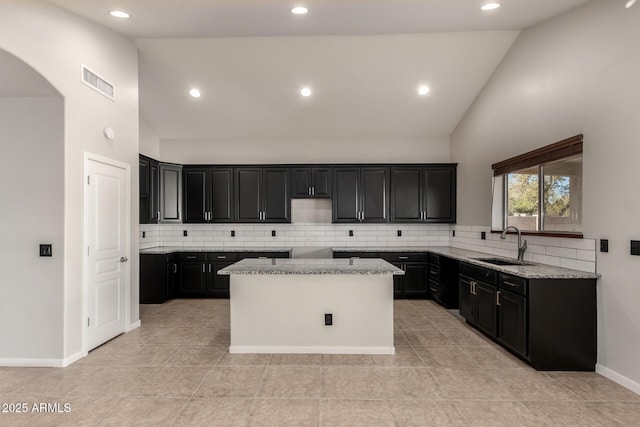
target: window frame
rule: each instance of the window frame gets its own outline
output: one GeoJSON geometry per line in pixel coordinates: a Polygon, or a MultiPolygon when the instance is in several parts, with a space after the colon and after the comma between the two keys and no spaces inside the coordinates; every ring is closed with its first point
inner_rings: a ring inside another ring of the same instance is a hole
{"type": "MultiPolygon", "coordinates": [[[[502,178],[502,229],[508,224],[507,202],[508,192],[508,174],[524,169],[536,167],[538,171],[538,226],[540,231],[522,230],[522,235],[575,238],[583,238],[583,232],[561,231],[544,231],[544,168],[545,164],[577,156],[583,154],[583,134],[574,136],[506,160],[492,164],[494,180],[497,176],[502,178]]],[[[492,223],[492,233],[501,233],[502,230],[495,230],[492,223]]]]}

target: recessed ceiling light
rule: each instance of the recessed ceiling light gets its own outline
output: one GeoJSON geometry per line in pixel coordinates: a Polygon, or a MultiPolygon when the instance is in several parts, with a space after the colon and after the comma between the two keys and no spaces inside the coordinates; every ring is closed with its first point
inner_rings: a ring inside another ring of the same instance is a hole
{"type": "Polygon", "coordinates": [[[625,7],[628,8],[632,7],[636,2],[636,0],[630,0],[626,3],[625,7]]]}
{"type": "Polygon", "coordinates": [[[307,97],[311,96],[312,92],[310,88],[309,87],[305,87],[301,89],[300,94],[305,97],[307,97]]]}
{"type": "Polygon", "coordinates": [[[481,5],[481,10],[486,11],[494,10],[500,7],[501,7],[501,3],[493,2],[489,2],[491,3],[487,3],[482,6],[481,5]]]}
{"type": "Polygon", "coordinates": [[[429,93],[430,92],[430,88],[428,86],[422,85],[423,86],[419,86],[418,90],[418,94],[423,96],[429,93]]]}
{"type": "Polygon", "coordinates": [[[110,13],[113,17],[122,18],[129,18],[130,16],[130,14],[124,11],[118,10],[112,10],[114,11],[110,11],[110,13]]]}
{"type": "Polygon", "coordinates": [[[196,89],[197,88],[193,88],[189,90],[189,94],[193,97],[195,98],[199,98],[201,97],[201,93],[200,90],[196,89]]]}
{"type": "Polygon", "coordinates": [[[291,9],[291,13],[298,15],[302,15],[308,13],[308,9],[307,8],[302,6],[298,6],[291,9]]]}

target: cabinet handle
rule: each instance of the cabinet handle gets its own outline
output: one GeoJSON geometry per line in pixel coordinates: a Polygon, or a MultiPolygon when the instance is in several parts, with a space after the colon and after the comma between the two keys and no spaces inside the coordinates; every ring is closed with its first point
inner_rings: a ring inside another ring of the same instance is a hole
{"type": "Polygon", "coordinates": [[[500,297],[501,293],[500,291],[497,291],[496,296],[496,305],[499,306],[501,305],[500,301],[500,297]]]}
{"type": "Polygon", "coordinates": [[[311,195],[311,187],[308,187],[308,195],[311,195]]]}
{"type": "Polygon", "coordinates": [[[196,259],[196,256],[186,256],[187,259],[196,259]]]}
{"type": "Polygon", "coordinates": [[[156,212],[157,216],[158,221],[160,217],[160,211],[158,211],[156,212]]]}
{"type": "Polygon", "coordinates": [[[261,256],[259,257],[257,258],[259,259],[268,259],[268,257],[261,256]]]}
{"type": "Polygon", "coordinates": [[[519,287],[519,285],[506,281],[503,281],[503,284],[513,287],[519,287]]]}
{"type": "Polygon", "coordinates": [[[430,275],[437,276],[438,274],[438,272],[431,270],[430,271],[430,275]]]}
{"type": "Polygon", "coordinates": [[[406,260],[410,257],[406,256],[399,256],[398,259],[405,260],[406,260]]]}
{"type": "Polygon", "coordinates": [[[218,259],[227,259],[227,256],[217,256],[218,259]]]}
{"type": "Polygon", "coordinates": [[[476,282],[474,281],[470,281],[471,290],[471,294],[472,294],[476,295],[475,288],[476,282]]]}
{"type": "Polygon", "coordinates": [[[203,218],[206,222],[207,218],[207,212],[205,211],[203,211],[203,218]]]}
{"type": "Polygon", "coordinates": [[[177,264],[173,264],[174,270],[173,272],[175,273],[173,274],[177,273],[177,264]]]}
{"type": "Polygon", "coordinates": [[[205,264],[202,264],[202,272],[205,273],[205,264]]]}
{"type": "Polygon", "coordinates": [[[315,187],[311,187],[312,191],[312,195],[315,195],[315,187]]]}
{"type": "Polygon", "coordinates": [[[212,272],[212,268],[210,263],[209,265],[209,268],[208,269],[210,274],[212,272]]]}

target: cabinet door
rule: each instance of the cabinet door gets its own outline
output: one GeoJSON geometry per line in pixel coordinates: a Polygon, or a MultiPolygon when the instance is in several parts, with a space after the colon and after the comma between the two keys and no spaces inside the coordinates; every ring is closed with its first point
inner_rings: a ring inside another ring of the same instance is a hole
{"type": "Polygon", "coordinates": [[[237,168],[235,174],[235,186],[236,208],[236,220],[239,222],[259,222],[261,217],[262,208],[261,204],[262,190],[262,169],[258,168],[237,168]]]}
{"type": "Polygon", "coordinates": [[[157,304],[168,300],[167,291],[165,287],[166,280],[167,260],[167,256],[163,254],[140,254],[140,261],[139,292],[139,299],[141,304],[157,304]]]}
{"type": "Polygon", "coordinates": [[[160,194],[159,163],[154,161],[149,161],[149,174],[150,172],[149,181],[149,223],[158,223],[160,215],[160,205],[159,200],[160,194]]]}
{"type": "Polygon", "coordinates": [[[272,222],[283,223],[290,222],[290,200],[289,177],[289,170],[285,168],[265,168],[263,172],[264,179],[263,208],[263,221],[268,222],[272,222]]]}
{"type": "Polygon", "coordinates": [[[183,171],[183,181],[184,185],[183,192],[184,205],[183,210],[183,222],[188,223],[201,223],[206,222],[205,217],[205,213],[207,210],[206,185],[206,169],[189,169],[185,168],[183,171]]]}
{"type": "Polygon", "coordinates": [[[477,282],[475,288],[476,292],[475,297],[475,311],[474,319],[476,325],[490,335],[495,337],[497,332],[497,308],[496,303],[497,287],[481,282],[477,282]]]}
{"type": "Polygon", "coordinates": [[[390,209],[392,222],[418,222],[422,221],[422,191],[421,182],[422,168],[391,168],[391,197],[392,197],[390,209]]]}
{"type": "Polygon", "coordinates": [[[322,197],[327,198],[332,196],[332,176],[330,168],[312,168],[312,175],[313,197],[322,197]]]}
{"type": "MultiPolygon", "coordinates": [[[[394,293],[394,299],[404,298],[404,290],[403,292],[404,284],[404,276],[402,275],[394,275],[393,277],[394,293]]],[[[396,267],[404,270],[403,265],[404,264],[398,263],[391,263],[396,267]]]]}
{"type": "Polygon", "coordinates": [[[405,276],[404,274],[403,289],[405,297],[416,298],[427,298],[429,294],[427,272],[427,263],[406,263],[404,266],[405,276]]]}
{"type": "Polygon", "coordinates": [[[500,299],[500,304],[498,307],[498,323],[497,338],[501,343],[523,356],[527,356],[527,318],[526,297],[507,291],[501,290],[500,299]]]}
{"type": "Polygon", "coordinates": [[[215,168],[209,171],[209,177],[210,211],[213,222],[233,222],[233,168],[215,168]]]}
{"type": "Polygon", "coordinates": [[[452,167],[444,168],[430,168],[424,171],[424,208],[426,212],[426,221],[431,222],[454,223],[456,220],[456,182],[455,169],[452,167]]]}
{"type": "Polygon", "coordinates": [[[359,179],[360,173],[358,168],[334,168],[334,194],[332,199],[333,207],[333,222],[359,222],[359,179]]]}
{"type": "Polygon", "coordinates": [[[160,222],[165,223],[180,222],[181,218],[182,200],[181,201],[182,191],[182,167],[177,165],[160,164],[160,222]]]}
{"type": "Polygon", "coordinates": [[[149,162],[146,158],[140,157],[139,162],[139,224],[147,224],[149,220],[148,216],[150,211],[149,198],[149,162]]]}
{"type": "Polygon", "coordinates": [[[206,292],[206,263],[202,262],[182,262],[179,267],[180,277],[179,276],[180,288],[179,295],[185,297],[192,296],[203,296],[206,292]]]}
{"type": "Polygon", "coordinates": [[[217,272],[222,269],[232,264],[228,262],[221,263],[215,262],[209,264],[211,271],[209,285],[209,295],[214,297],[223,298],[229,298],[229,292],[230,276],[226,275],[218,275],[217,272]]]}
{"type": "Polygon", "coordinates": [[[473,295],[471,292],[471,280],[463,276],[459,276],[459,309],[460,315],[464,317],[464,318],[473,322],[473,302],[474,300],[473,295]]]}
{"type": "Polygon", "coordinates": [[[311,197],[312,177],[312,170],[309,168],[295,168],[291,170],[292,178],[292,197],[299,198],[306,198],[311,197]]]}
{"type": "Polygon", "coordinates": [[[388,222],[389,218],[388,212],[389,208],[389,172],[388,168],[362,168],[361,173],[361,210],[365,222],[388,222]]]}

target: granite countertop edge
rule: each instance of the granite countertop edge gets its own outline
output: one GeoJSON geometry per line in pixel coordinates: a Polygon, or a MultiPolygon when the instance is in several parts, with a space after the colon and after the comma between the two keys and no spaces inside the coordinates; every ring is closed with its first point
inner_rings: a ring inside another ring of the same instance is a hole
{"type": "Polygon", "coordinates": [[[349,262],[344,259],[278,259],[274,264],[268,260],[256,259],[245,259],[222,269],[218,271],[217,275],[405,275],[404,271],[381,259],[364,259],[354,263],[349,262]]]}
{"type": "Polygon", "coordinates": [[[501,266],[488,263],[473,258],[492,258],[509,259],[507,258],[487,253],[474,251],[446,246],[408,246],[406,247],[333,247],[332,252],[426,252],[444,256],[478,266],[524,278],[531,279],[596,279],[600,278],[600,274],[537,263],[532,263],[528,265],[501,266]]]}
{"type": "Polygon", "coordinates": [[[265,247],[261,246],[257,247],[232,247],[215,246],[205,247],[199,246],[195,247],[187,246],[184,247],[180,246],[161,246],[152,248],[140,249],[139,254],[166,254],[182,252],[291,252],[293,247],[265,247]]]}

